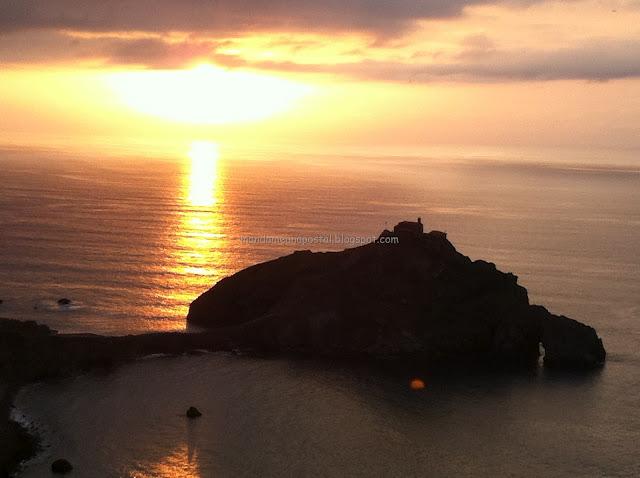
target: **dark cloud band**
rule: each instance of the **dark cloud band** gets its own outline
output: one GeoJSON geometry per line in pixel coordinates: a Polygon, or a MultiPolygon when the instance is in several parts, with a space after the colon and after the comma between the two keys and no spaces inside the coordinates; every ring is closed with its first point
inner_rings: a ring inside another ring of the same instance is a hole
{"type": "MultiPolygon", "coordinates": [[[[370,32],[377,35],[397,34],[419,19],[453,17],[461,14],[466,6],[491,2],[487,0],[179,0],[0,0],[0,31],[10,31],[30,29],[67,29],[89,31],[139,31],[154,32],[177,31],[206,31],[222,33],[273,30],[351,31],[370,32]]],[[[530,3],[535,0],[504,0],[510,3],[530,3]]]]}

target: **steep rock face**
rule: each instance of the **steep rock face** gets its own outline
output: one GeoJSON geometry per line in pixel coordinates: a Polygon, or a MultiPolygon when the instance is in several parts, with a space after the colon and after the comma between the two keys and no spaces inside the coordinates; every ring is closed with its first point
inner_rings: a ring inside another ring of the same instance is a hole
{"type": "MultiPolygon", "coordinates": [[[[537,363],[540,342],[545,341],[548,362],[558,366],[582,364],[590,367],[602,362],[603,347],[596,335],[583,334],[577,329],[563,325],[567,319],[553,316],[544,309],[529,305],[527,290],[517,284],[517,276],[498,271],[493,264],[482,261],[472,261],[458,252],[442,233],[433,232],[424,234],[410,233],[400,235],[398,244],[375,243],[335,253],[315,253],[304,251],[251,267],[221,281],[190,304],[188,323],[231,333],[238,344],[269,352],[290,352],[327,356],[351,356],[356,355],[417,360],[427,365],[488,363],[506,365],[528,365],[537,363]],[[562,344],[570,342],[572,350],[564,350],[562,344]],[[582,357],[574,362],[576,351],[582,357]],[[583,350],[596,351],[590,355],[583,350]]],[[[392,235],[386,230],[382,236],[392,235]]]]}
{"type": "Polygon", "coordinates": [[[598,336],[595,329],[570,318],[550,314],[545,308],[538,306],[539,314],[542,318],[542,328],[543,334],[541,340],[544,350],[544,365],[550,368],[589,368],[604,363],[606,354],[602,341],[598,336]]]}

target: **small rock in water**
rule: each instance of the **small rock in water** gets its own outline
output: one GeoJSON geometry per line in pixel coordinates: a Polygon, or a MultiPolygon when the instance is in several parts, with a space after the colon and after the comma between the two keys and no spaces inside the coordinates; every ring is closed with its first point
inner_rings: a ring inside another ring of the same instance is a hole
{"type": "Polygon", "coordinates": [[[57,301],[57,303],[60,305],[70,305],[72,301],[70,299],[66,298],[62,298],[57,301]]]}
{"type": "Polygon", "coordinates": [[[202,414],[197,408],[192,406],[187,410],[186,415],[189,418],[197,418],[202,416],[202,414]]]}
{"type": "Polygon", "coordinates": [[[52,463],[51,468],[52,472],[58,474],[65,474],[71,472],[73,469],[73,467],[69,461],[65,459],[57,459],[52,463]]]}

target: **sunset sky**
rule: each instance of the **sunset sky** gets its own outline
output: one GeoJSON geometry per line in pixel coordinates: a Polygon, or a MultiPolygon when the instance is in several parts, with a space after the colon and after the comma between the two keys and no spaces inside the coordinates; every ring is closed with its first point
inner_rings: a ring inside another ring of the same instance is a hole
{"type": "Polygon", "coordinates": [[[0,142],[21,144],[122,142],[209,139],[224,143],[334,145],[382,147],[417,147],[445,144],[640,149],[640,1],[636,0],[327,0],[113,0],[0,0],[0,142]]]}

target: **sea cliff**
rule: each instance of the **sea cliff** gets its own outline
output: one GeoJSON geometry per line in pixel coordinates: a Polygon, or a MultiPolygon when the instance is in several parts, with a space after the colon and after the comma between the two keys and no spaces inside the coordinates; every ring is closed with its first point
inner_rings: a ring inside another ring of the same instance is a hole
{"type": "Polygon", "coordinates": [[[545,367],[592,368],[602,365],[606,355],[602,342],[593,328],[562,316],[553,315],[543,307],[530,304],[527,291],[513,274],[500,272],[494,264],[480,260],[474,261],[458,252],[443,232],[422,233],[422,223],[405,223],[395,227],[395,232],[384,231],[377,242],[339,252],[323,252],[300,251],[272,261],[250,267],[220,281],[191,304],[187,320],[191,324],[214,330],[232,330],[235,343],[261,352],[340,357],[367,357],[392,360],[409,360],[428,369],[479,364],[500,367],[536,366],[543,346],[545,367]]]}

